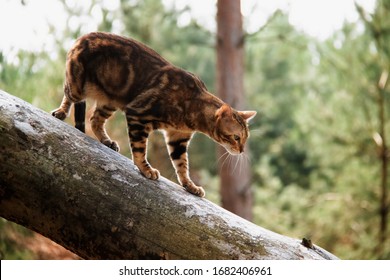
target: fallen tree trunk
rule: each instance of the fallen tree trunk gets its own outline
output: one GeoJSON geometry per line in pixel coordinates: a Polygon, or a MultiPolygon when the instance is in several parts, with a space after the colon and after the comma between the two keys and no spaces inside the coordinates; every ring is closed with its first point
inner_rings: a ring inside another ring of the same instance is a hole
{"type": "Polygon", "coordinates": [[[337,257],[316,246],[305,246],[298,240],[277,234],[257,226],[223,209],[207,200],[191,195],[179,186],[163,178],[157,181],[151,181],[141,176],[132,161],[108,148],[63,122],[19,99],[0,90],[0,215],[6,219],[13,221],[42,234],[86,259],[333,259],[337,257]]]}

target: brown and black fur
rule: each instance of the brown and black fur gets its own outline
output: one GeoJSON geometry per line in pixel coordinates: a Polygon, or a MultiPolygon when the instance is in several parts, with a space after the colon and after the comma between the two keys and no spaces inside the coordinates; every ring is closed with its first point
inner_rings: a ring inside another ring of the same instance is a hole
{"type": "Polygon", "coordinates": [[[196,76],[171,64],[153,50],[138,41],[108,33],[94,32],[79,38],[68,54],[66,64],[66,77],[64,85],[64,96],[60,107],[52,112],[53,116],[63,120],[68,115],[71,105],[75,103],[75,119],[77,128],[84,132],[85,106],[85,98],[93,98],[96,102],[96,108],[90,120],[93,132],[102,143],[119,152],[119,145],[110,139],[105,130],[104,126],[107,119],[118,109],[124,111],[126,115],[133,160],[143,175],[154,180],[158,179],[160,172],[149,165],[146,155],[148,134],[157,129],[164,131],[168,150],[180,182],[188,191],[201,197],[205,195],[203,188],[195,185],[189,177],[187,152],[188,146],[194,132],[198,131],[207,135],[222,145],[232,154],[242,153],[249,134],[247,121],[255,115],[255,111],[236,111],[215,96],[208,92],[203,82],[196,76]]]}

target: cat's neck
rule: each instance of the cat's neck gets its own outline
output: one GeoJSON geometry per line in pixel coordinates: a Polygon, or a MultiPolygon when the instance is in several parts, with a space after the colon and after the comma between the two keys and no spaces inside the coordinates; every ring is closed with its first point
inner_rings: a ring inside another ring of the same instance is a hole
{"type": "Polygon", "coordinates": [[[225,103],[217,97],[208,92],[203,92],[199,97],[193,100],[189,105],[186,111],[191,113],[187,115],[186,121],[187,125],[190,129],[196,130],[205,134],[212,138],[215,138],[216,128],[215,112],[225,103]]]}

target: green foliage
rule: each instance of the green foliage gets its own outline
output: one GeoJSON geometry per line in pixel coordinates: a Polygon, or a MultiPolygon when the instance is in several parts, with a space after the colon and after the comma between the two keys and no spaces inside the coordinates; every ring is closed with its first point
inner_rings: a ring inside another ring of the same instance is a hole
{"type": "MultiPolygon", "coordinates": [[[[259,114],[251,124],[250,159],[253,175],[253,187],[256,199],[254,210],[255,222],[262,226],[286,235],[298,238],[309,237],[314,242],[342,258],[353,259],[390,258],[390,239],[382,247],[382,253],[378,250],[380,163],[378,156],[378,146],[374,140],[380,126],[377,85],[383,70],[390,71],[390,22],[387,16],[390,11],[388,1],[378,1],[377,8],[371,16],[359,7],[360,20],[356,23],[348,23],[325,42],[320,42],[296,30],[289,24],[288,15],[278,11],[267,24],[256,34],[248,35],[245,44],[245,86],[248,108],[258,110],[259,114]]],[[[101,9],[102,19],[97,28],[106,31],[120,30],[123,34],[138,39],[151,46],[175,64],[199,75],[213,92],[215,77],[215,35],[190,19],[186,25],[180,24],[180,17],[186,14],[188,8],[179,11],[172,7],[165,7],[160,0],[134,1],[120,1],[120,8],[114,11],[105,9],[100,0],[91,1],[91,6],[86,9],[66,8],[66,1],[62,0],[66,14],[73,19],[85,14],[97,7],[101,9]]],[[[10,60],[0,52],[0,88],[16,95],[47,111],[56,108],[61,100],[66,46],[84,31],[81,22],[79,27],[69,28],[56,38],[58,55],[20,51],[15,59],[10,60]]],[[[209,199],[219,203],[218,180],[216,173],[217,163],[214,143],[202,135],[196,135],[190,149],[191,171],[206,188],[209,199]]],[[[164,152],[151,153],[151,162],[163,170],[163,175],[173,179],[174,175],[160,136],[156,136],[151,148],[164,152]]],[[[125,123],[122,114],[118,114],[108,125],[110,135],[119,142],[125,155],[130,156],[125,123]]],[[[384,98],[386,112],[390,111],[390,102],[388,97],[384,98]]],[[[1,237],[3,251],[7,240],[4,233],[1,237]]],[[[389,136],[390,125],[386,125],[386,132],[389,136]]]]}
{"type": "Polygon", "coordinates": [[[8,92],[17,93],[18,96],[31,103],[46,110],[53,108],[58,103],[54,100],[59,100],[61,93],[62,95],[63,72],[63,63],[59,61],[51,61],[47,54],[41,53],[33,53],[20,50],[14,62],[9,62],[5,59],[0,59],[0,88],[8,92]]]}
{"type": "Polygon", "coordinates": [[[254,158],[263,158],[262,162],[268,164],[274,175],[280,179],[284,185],[297,184],[307,189],[310,185],[308,178],[316,163],[310,161],[305,145],[305,138],[297,121],[298,109],[302,103],[302,99],[307,99],[306,91],[312,82],[310,72],[315,70],[306,62],[310,61],[310,54],[306,46],[309,42],[307,38],[295,31],[289,24],[286,15],[279,12],[257,40],[249,41],[246,49],[248,69],[246,75],[246,90],[250,104],[255,104],[255,108],[259,108],[260,114],[253,126],[260,129],[252,133],[251,150],[254,158]],[[282,44],[278,35],[281,29],[283,33],[282,44]],[[300,42],[298,45],[290,42],[300,42]],[[253,138],[258,139],[256,142],[253,138]]]}
{"type": "Polygon", "coordinates": [[[24,248],[18,241],[18,237],[22,237],[31,235],[31,232],[24,228],[0,218],[0,260],[14,260],[31,259],[34,257],[31,251],[24,248]]]}
{"type": "MultiPolygon", "coordinates": [[[[381,50],[375,44],[370,30],[360,31],[358,24],[346,24],[343,29],[325,42],[317,42],[309,38],[302,38],[295,30],[285,33],[283,40],[288,39],[287,44],[276,46],[267,45],[262,52],[268,57],[261,62],[256,74],[258,85],[254,88],[263,88],[261,97],[254,96],[250,104],[258,103],[262,109],[263,121],[259,124],[261,133],[260,138],[251,147],[254,153],[259,152],[260,159],[254,171],[261,186],[257,194],[257,201],[255,210],[257,223],[281,233],[301,238],[308,235],[315,242],[343,258],[386,258],[390,251],[389,242],[380,245],[378,250],[379,210],[380,162],[376,145],[373,136],[377,134],[380,125],[377,84],[384,69],[388,71],[387,50],[381,50]],[[290,38],[308,47],[302,48],[290,43],[290,38]],[[270,68],[266,60],[273,60],[270,68]],[[274,88],[266,96],[270,86],[274,88]],[[263,80],[263,71],[267,72],[263,80]]],[[[389,101],[385,99],[386,112],[390,110],[389,101]]],[[[272,32],[273,24],[269,24],[268,32],[272,32]]]]}

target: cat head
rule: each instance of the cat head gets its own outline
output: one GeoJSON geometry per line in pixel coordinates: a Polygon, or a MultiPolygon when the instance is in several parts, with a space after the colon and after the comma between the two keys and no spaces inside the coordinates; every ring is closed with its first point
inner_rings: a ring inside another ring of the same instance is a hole
{"type": "Polygon", "coordinates": [[[224,104],[215,112],[216,126],[216,133],[214,139],[220,144],[231,154],[236,155],[242,153],[249,134],[248,122],[256,115],[256,111],[237,111],[228,105],[224,104]]]}

